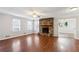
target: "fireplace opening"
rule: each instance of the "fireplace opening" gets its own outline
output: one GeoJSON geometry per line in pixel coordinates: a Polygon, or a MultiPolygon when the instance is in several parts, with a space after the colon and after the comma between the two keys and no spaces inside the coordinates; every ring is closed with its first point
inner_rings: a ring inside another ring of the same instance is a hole
{"type": "Polygon", "coordinates": [[[49,31],[49,28],[42,28],[42,33],[47,33],[48,35],[49,31]]]}

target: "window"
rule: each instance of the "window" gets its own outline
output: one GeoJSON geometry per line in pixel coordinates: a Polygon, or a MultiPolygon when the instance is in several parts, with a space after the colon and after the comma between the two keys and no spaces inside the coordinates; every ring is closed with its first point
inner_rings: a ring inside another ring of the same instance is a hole
{"type": "Polygon", "coordinates": [[[34,32],[37,33],[39,32],[39,20],[35,20],[34,23],[34,32]]]}
{"type": "Polygon", "coordinates": [[[21,24],[20,19],[13,19],[12,22],[12,28],[13,32],[17,32],[21,30],[20,29],[21,24]]]}
{"type": "Polygon", "coordinates": [[[39,31],[39,20],[28,20],[27,23],[27,31],[30,33],[38,33],[39,31]]]}
{"type": "Polygon", "coordinates": [[[32,20],[28,20],[27,23],[27,31],[31,33],[33,32],[33,21],[32,20]]]}

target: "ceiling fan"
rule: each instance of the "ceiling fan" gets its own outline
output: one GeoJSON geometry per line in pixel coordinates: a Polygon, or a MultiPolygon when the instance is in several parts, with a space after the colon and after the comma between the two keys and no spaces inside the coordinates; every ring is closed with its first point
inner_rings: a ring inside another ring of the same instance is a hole
{"type": "Polygon", "coordinates": [[[45,14],[37,11],[35,10],[31,10],[27,12],[28,16],[30,16],[32,18],[40,18],[45,17],[45,14]]]}
{"type": "Polygon", "coordinates": [[[32,12],[32,17],[35,18],[39,17],[38,18],[41,16],[39,12],[35,11],[32,12]]]}
{"type": "Polygon", "coordinates": [[[70,8],[72,12],[73,11],[74,11],[79,9],[78,7],[72,7],[70,8]]]}

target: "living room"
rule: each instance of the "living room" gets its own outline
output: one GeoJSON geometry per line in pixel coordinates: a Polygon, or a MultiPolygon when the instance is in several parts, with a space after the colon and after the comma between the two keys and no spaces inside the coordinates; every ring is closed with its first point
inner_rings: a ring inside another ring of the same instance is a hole
{"type": "Polygon", "coordinates": [[[31,52],[29,51],[34,52],[57,52],[66,51],[64,52],[73,51],[79,51],[78,42],[79,42],[78,38],[79,40],[79,25],[78,27],[79,19],[78,21],[79,17],[78,15],[79,11],[79,8],[77,7],[0,7],[0,51],[6,52],[10,51],[11,52],[31,52]]]}

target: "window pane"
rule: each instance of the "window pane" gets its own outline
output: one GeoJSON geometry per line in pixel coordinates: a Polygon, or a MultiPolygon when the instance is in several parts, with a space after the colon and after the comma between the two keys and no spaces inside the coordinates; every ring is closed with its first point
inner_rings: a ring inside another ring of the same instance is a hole
{"type": "Polygon", "coordinates": [[[38,33],[39,31],[39,20],[35,20],[37,21],[34,21],[34,32],[38,33]]]}
{"type": "Polygon", "coordinates": [[[20,19],[13,19],[12,24],[12,28],[13,32],[15,32],[20,31],[20,27],[21,23],[20,24],[20,19]]]}
{"type": "Polygon", "coordinates": [[[31,20],[27,21],[27,32],[31,33],[32,31],[33,33],[33,21],[29,21],[31,20]]]}

